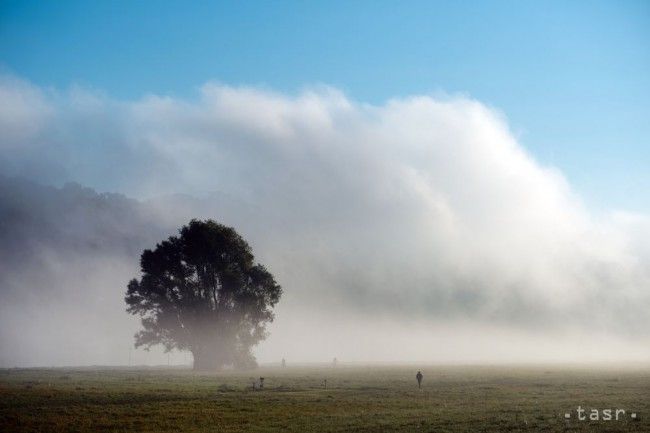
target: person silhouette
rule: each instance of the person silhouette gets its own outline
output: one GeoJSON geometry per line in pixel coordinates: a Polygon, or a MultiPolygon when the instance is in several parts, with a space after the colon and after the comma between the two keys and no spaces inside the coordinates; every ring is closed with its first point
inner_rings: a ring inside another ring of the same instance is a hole
{"type": "Polygon", "coordinates": [[[418,388],[421,389],[421,384],[423,377],[423,373],[422,375],[421,371],[418,371],[416,375],[416,377],[418,384],[418,388]]]}
{"type": "Polygon", "coordinates": [[[286,366],[286,360],[283,358],[282,357],[281,366],[283,368],[287,367],[286,366]]]}

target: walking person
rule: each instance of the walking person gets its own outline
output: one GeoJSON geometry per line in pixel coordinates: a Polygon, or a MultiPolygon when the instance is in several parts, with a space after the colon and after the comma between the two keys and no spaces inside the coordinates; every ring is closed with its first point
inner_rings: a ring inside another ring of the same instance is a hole
{"type": "Polygon", "coordinates": [[[416,377],[418,384],[418,388],[421,389],[421,384],[423,377],[423,373],[422,375],[421,371],[418,371],[416,375],[416,377]]]}

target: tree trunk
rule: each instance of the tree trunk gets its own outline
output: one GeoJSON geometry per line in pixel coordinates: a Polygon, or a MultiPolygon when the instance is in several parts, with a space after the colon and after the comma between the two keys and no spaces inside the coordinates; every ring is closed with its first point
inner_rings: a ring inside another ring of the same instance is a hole
{"type": "Polygon", "coordinates": [[[219,351],[215,348],[209,348],[203,347],[201,348],[192,350],[194,360],[193,367],[194,371],[213,371],[220,370],[225,364],[224,360],[219,355],[219,351]]]}
{"type": "Polygon", "coordinates": [[[236,346],[234,338],[229,339],[219,338],[214,338],[206,344],[206,341],[192,349],[194,360],[193,368],[197,371],[213,371],[218,370],[226,366],[232,366],[239,369],[249,369],[257,367],[257,363],[251,351],[250,347],[244,348],[236,346]]]}

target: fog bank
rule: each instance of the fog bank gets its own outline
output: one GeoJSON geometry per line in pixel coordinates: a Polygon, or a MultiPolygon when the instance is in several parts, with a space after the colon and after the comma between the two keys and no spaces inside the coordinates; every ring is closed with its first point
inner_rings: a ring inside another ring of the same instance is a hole
{"type": "Polygon", "coordinates": [[[584,206],[558,168],[540,165],[519,143],[509,129],[503,113],[465,96],[395,98],[379,106],[352,101],[336,89],[318,87],[292,96],[259,89],[207,83],[193,100],[151,95],[135,101],[121,101],[87,89],[56,90],[39,88],[13,76],[0,79],[0,172],[4,174],[0,198],[2,351],[5,364],[121,363],[138,322],[124,313],[123,297],[126,281],[137,274],[138,255],[194,217],[213,218],[235,228],[250,242],[258,260],[266,265],[285,289],[269,339],[257,349],[261,362],[282,358],[310,361],[325,359],[394,361],[649,360],[650,218],[616,209],[596,215],[584,206]],[[69,181],[122,195],[101,194],[76,186],[52,189],[69,181]]]}

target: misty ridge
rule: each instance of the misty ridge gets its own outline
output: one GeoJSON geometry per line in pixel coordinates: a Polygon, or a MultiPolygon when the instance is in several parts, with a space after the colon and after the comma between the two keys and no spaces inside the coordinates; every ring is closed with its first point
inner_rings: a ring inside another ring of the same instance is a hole
{"type": "Polygon", "coordinates": [[[120,101],[77,88],[67,93],[42,89],[14,77],[0,79],[0,126],[4,132],[0,140],[0,241],[1,344],[3,364],[123,364],[139,322],[126,314],[123,299],[127,281],[139,275],[139,253],[168,237],[193,218],[212,219],[236,229],[251,245],[257,260],[266,265],[285,290],[267,340],[256,349],[259,361],[344,359],[351,360],[477,360],[642,358],[648,354],[637,342],[647,340],[650,275],[650,221],[646,215],[613,210],[600,214],[587,210],[558,170],[538,163],[518,144],[501,113],[465,97],[412,96],[373,106],[354,101],[335,89],[315,89],[292,96],[253,88],[205,84],[195,100],[152,95],[133,101],[120,101]]]}
{"type": "MultiPolygon", "coordinates": [[[[73,182],[67,183],[62,187],[47,186],[21,178],[0,176],[0,211],[2,215],[0,237],[4,247],[1,251],[4,265],[17,265],[37,256],[40,251],[53,250],[62,255],[73,254],[79,255],[100,254],[131,257],[138,257],[143,248],[153,246],[165,236],[176,232],[180,223],[190,219],[192,214],[204,214],[213,211],[205,202],[188,195],[179,194],[159,197],[145,201],[139,201],[118,193],[99,193],[92,189],[73,182]],[[176,208],[174,216],[160,216],[161,210],[176,208]]],[[[213,194],[210,200],[213,206],[227,199],[213,194]]]]}
{"type": "Polygon", "coordinates": [[[1,240],[5,247],[1,250],[4,265],[15,265],[35,257],[44,250],[53,250],[63,255],[70,254],[86,255],[91,253],[135,256],[147,242],[157,238],[163,232],[146,212],[145,207],[135,200],[127,198],[120,194],[101,194],[75,183],[69,183],[61,188],[46,186],[22,179],[4,177],[0,178],[0,189],[2,220],[1,240]]]}

